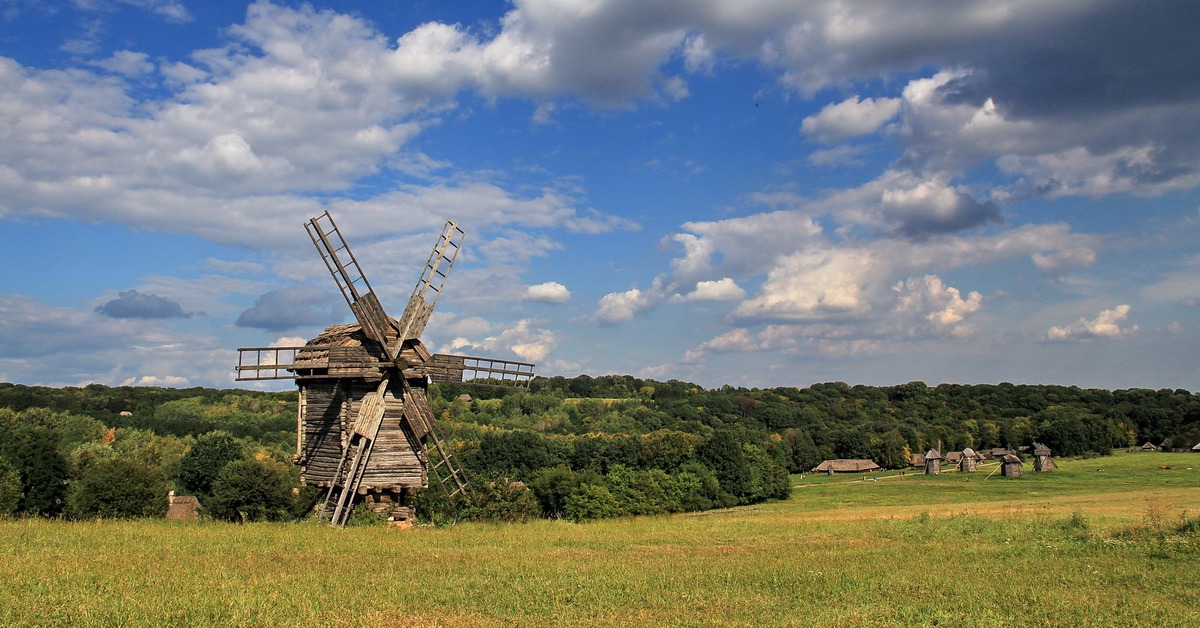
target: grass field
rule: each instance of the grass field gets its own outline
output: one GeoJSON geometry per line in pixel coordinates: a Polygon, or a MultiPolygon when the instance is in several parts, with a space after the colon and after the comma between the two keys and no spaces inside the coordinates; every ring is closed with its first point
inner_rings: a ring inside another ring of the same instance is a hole
{"type": "Polygon", "coordinates": [[[548,521],[519,525],[470,524],[403,531],[370,526],[336,530],[312,524],[233,525],[213,523],[0,521],[0,625],[405,625],[409,626],[846,625],[1127,625],[1198,626],[1200,617],[1200,455],[1158,453],[1060,462],[1060,471],[1009,479],[976,474],[877,476],[874,482],[850,476],[796,476],[792,500],[753,507],[681,516],[629,519],[582,524],[548,521]]]}

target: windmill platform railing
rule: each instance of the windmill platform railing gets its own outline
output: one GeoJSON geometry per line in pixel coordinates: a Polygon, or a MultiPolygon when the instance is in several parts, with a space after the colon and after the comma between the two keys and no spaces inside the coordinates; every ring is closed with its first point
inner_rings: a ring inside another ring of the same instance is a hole
{"type": "MultiPolygon", "coordinates": [[[[340,359],[332,371],[329,362],[297,358],[306,347],[251,347],[238,349],[239,355],[235,376],[236,381],[248,381],[311,378],[335,378],[347,376],[348,371],[377,369],[388,366],[386,362],[377,361],[348,362],[340,359]]],[[[428,376],[433,383],[507,387],[528,389],[536,374],[532,363],[501,359],[449,354],[434,354],[427,365],[422,368],[421,373],[428,376]]]]}

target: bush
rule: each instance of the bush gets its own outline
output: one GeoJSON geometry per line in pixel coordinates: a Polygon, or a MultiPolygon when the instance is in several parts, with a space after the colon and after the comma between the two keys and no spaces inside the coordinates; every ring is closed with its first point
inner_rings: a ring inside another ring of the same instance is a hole
{"type": "Polygon", "coordinates": [[[500,481],[474,484],[460,515],[466,520],[508,522],[524,522],[532,518],[536,518],[541,510],[534,495],[522,482],[500,481]]]}
{"type": "Polygon", "coordinates": [[[283,521],[292,519],[291,511],[295,502],[294,483],[291,470],[277,463],[264,460],[249,459],[231,462],[224,467],[212,485],[212,495],[205,505],[209,513],[216,518],[234,522],[269,521],[283,521]]]}
{"type": "Polygon", "coordinates": [[[67,497],[66,515],[76,519],[97,517],[110,518],[163,517],[167,510],[167,484],[158,472],[143,463],[119,458],[97,458],[80,468],[78,477],[71,482],[67,497]]]}
{"type": "Polygon", "coordinates": [[[4,457],[19,474],[21,486],[21,498],[17,508],[18,512],[28,515],[54,516],[60,513],[68,474],[68,461],[57,448],[58,433],[51,428],[29,423],[17,423],[6,437],[0,440],[0,456],[4,457]]]}
{"type": "Polygon", "coordinates": [[[7,517],[16,513],[22,496],[22,487],[20,473],[4,459],[0,457],[0,517],[7,517]]]}
{"type": "Polygon", "coordinates": [[[554,467],[542,469],[535,474],[529,485],[541,508],[543,515],[549,518],[558,518],[564,516],[568,497],[579,488],[580,481],[576,473],[564,464],[554,467]]]}
{"type": "Polygon", "coordinates": [[[567,499],[565,514],[570,520],[578,522],[589,520],[615,517],[623,514],[617,500],[606,487],[592,484],[584,484],[567,499]]]}
{"type": "Polygon", "coordinates": [[[213,431],[200,436],[190,450],[184,455],[179,464],[179,481],[183,488],[195,495],[204,503],[213,494],[215,481],[226,465],[243,457],[242,447],[229,432],[213,431]]]}

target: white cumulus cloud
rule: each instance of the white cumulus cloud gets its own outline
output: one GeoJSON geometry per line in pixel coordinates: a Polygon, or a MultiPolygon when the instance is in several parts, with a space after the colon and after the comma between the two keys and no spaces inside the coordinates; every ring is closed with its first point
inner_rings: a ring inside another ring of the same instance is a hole
{"type": "Polygon", "coordinates": [[[801,131],[807,136],[823,143],[834,143],[855,137],[873,133],[899,113],[902,101],[898,98],[868,98],[860,100],[856,95],[842,102],[829,105],[816,114],[803,119],[801,131]]]}
{"type": "Polygon", "coordinates": [[[525,291],[523,300],[535,302],[557,304],[567,303],[571,297],[570,291],[561,283],[552,281],[530,286],[525,291]]]}
{"type": "Polygon", "coordinates": [[[1046,341],[1060,341],[1081,340],[1103,338],[1121,338],[1135,333],[1138,329],[1137,325],[1121,327],[1127,319],[1131,310],[1131,306],[1127,304],[1121,304],[1114,308],[1102,311],[1098,316],[1092,319],[1081,318],[1074,323],[1068,325],[1051,327],[1046,334],[1046,341]]]}

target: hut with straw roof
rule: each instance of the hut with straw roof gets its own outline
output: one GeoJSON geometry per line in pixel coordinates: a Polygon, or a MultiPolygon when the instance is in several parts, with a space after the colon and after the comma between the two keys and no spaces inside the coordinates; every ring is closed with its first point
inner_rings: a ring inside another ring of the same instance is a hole
{"type": "Polygon", "coordinates": [[[831,475],[835,473],[862,473],[882,470],[880,466],[872,460],[858,459],[836,459],[834,460],[826,460],[811,470],[814,472],[823,472],[831,475]]]}
{"type": "Polygon", "coordinates": [[[1016,454],[1006,454],[1000,458],[1000,476],[1013,478],[1022,476],[1022,461],[1016,454]]]}
{"type": "Polygon", "coordinates": [[[958,452],[959,454],[956,464],[958,471],[963,472],[975,472],[981,459],[980,455],[971,448],[967,447],[962,452],[958,452]]]}
{"type": "Polygon", "coordinates": [[[1040,443],[1034,442],[1033,446],[1034,468],[1035,472],[1048,472],[1056,469],[1056,465],[1052,458],[1050,449],[1045,445],[1040,443]]]}
{"type": "Polygon", "coordinates": [[[941,463],[943,457],[938,450],[931,449],[926,452],[924,457],[925,461],[924,472],[928,475],[939,475],[941,471],[941,463]]]}

